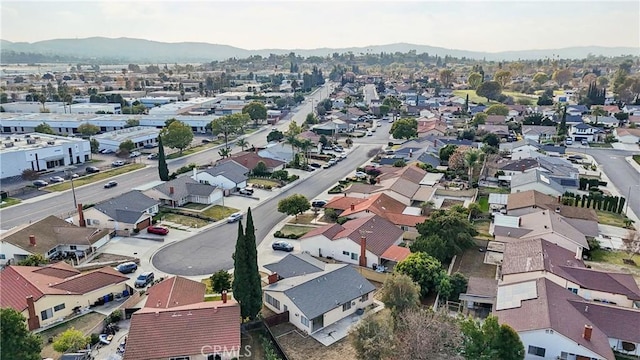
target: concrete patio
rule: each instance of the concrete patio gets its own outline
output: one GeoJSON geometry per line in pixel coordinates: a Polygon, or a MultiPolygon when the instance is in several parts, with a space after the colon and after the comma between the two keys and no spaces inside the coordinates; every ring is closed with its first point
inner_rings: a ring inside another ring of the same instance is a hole
{"type": "Polygon", "coordinates": [[[379,312],[384,308],[384,304],[380,301],[374,300],[375,308],[368,310],[362,315],[358,315],[355,313],[336,322],[310,335],[317,341],[326,346],[329,346],[346,337],[354,326],[364,317],[370,314],[379,312]]]}

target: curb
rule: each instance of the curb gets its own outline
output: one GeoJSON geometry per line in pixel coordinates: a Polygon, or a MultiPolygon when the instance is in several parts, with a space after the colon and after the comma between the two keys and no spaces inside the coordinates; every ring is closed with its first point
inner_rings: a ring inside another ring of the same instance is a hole
{"type": "Polygon", "coordinates": [[[625,159],[639,174],[640,172],[640,164],[639,164],[634,160],[632,156],[627,156],[629,157],[625,157],[625,159]]]}

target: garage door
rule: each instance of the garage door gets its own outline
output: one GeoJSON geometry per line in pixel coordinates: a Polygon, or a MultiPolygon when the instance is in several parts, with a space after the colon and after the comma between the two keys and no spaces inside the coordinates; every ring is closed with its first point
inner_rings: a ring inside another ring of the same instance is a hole
{"type": "Polygon", "coordinates": [[[151,225],[151,218],[148,218],[142,221],[143,222],[138,223],[136,227],[138,230],[142,230],[146,228],[151,225]]]}

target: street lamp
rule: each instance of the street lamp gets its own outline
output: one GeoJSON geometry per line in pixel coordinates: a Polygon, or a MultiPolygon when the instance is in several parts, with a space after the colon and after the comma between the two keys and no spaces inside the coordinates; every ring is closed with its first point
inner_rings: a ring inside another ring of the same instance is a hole
{"type": "Polygon", "coordinates": [[[74,206],[77,210],[77,201],[74,184],[73,179],[74,181],[74,173],[69,170],[67,170],[68,175],[69,174],[71,185],[72,192],[73,196],[74,206]]]}

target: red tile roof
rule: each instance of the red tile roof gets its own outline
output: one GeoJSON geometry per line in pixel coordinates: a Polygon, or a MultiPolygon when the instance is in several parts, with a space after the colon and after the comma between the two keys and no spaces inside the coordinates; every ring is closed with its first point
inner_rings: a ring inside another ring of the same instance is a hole
{"type": "Polygon", "coordinates": [[[381,256],[381,258],[397,262],[403,261],[407,257],[411,254],[410,248],[395,245],[391,245],[381,256]]]}
{"type": "Polygon", "coordinates": [[[0,307],[5,308],[9,307],[21,312],[27,308],[27,304],[26,300],[27,296],[33,296],[35,302],[36,301],[45,295],[37,287],[22,277],[20,273],[17,271],[15,266],[9,266],[0,272],[0,307]]]}
{"type": "Polygon", "coordinates": [[[345,210],[350,209],[351,205],[356,205],[368,200],[365,198],[359,198],[344,196],[336,196],[327,203],[324,207],[325,208],[341,210],[345,210]]]}
{"type": "MultiPolygon", "coordinates": [[[[239,306],[234,300],[230,300],[225,304],[218,302],[204,302],[165,309],[151,308],[144,308],[133,314],[124,355],[124,360],[137,360],[160,359],[182,356],[195,355],[200,356],[203,349],[207,353],[216,349],[221,349],[219,353],[225,352],[239,351],[241,345],[240,332],[241,315],[239,306]]],[[[239,357],[237,353],[231,357],[239,357]]]]}
{"type": "Polygon", "coordinates": [[[52,288],[78,294],[85,294],[107,286],[122,283],[129,279],[111,267],[105,267],[90,272],[76,275],[50,287],[52,288]]]}
{"type": "Polygon", "coordinates": [[[250,170],[254,169],[260,161],[264,162],[267,168],[276,168],[283,165],[284,162],[277,160],[266,158],[260,157],[257,153],[253,152],[241,152],[223,160],[218,161],[222,163],[232,160],[244,166],[250,170]]]}
{"type": "Polygon", "coordinates": [[[166,279],[159,283],[149,288],[148,295],[145,307],[156,308],[168,308],[203,302],[205,294],[205,284],[178,276],[175,276],[166,279]]]}
{"type": "Polygon", "coordinates": [[[353,211],[351,208],[347,208],[344,212],[339,215],[346,216],[364,211],[368,211],[384,217],[384,213],[392,213],[401,214],[406,207],[405,205],[384,193],[378,193],[353,206],[353,211]]]}

